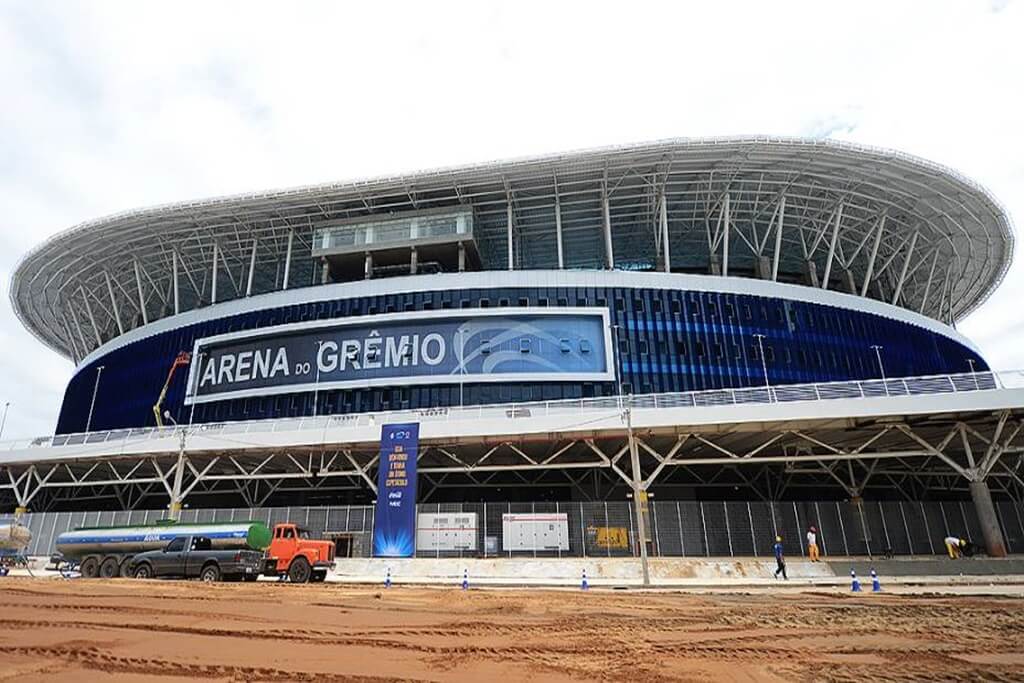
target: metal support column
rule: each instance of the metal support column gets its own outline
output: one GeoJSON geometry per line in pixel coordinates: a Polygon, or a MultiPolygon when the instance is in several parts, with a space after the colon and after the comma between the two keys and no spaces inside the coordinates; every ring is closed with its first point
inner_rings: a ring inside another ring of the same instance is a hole
{"type": "Polygon", "coordinates": [[[610,204],[606,185],[602,190],[603,229],[606,253],[606,267],[610,270],[614,269],[614,254],[612,238],[610,215],[610,204]]]}
{"type": "Polygon", "coordinates": [[[772,280],[777,281],[782,242],[782,236],[786,203],[786,196],[783,194],[780,199],[776,230],[772,270],[772,280]]]}
{"type": "Polygon", "coordinates": [[[556,186],[555,209],[555,222],[556,232],[557,254],[557,264],[559,270],[564,268],[563,244],[562,227],[562,222],[560,204],[560,200],[557,194],[557,186],[556,186]]]}
{"type": "Polygon", "coordinates": [[[119,334],[124,334],[124,329],[119,308],[114,293],[110,276],[108,272],[104,271],[105,280],[107,289],[111,304],[112,311],[114,316],[116,325],[118,329],[119,334]]]}
{"type": "Polygon", "coordinates": [[[650,586],[650,576],[648,560],[646,525],[643,509],[646,504],[647,494],[642,487],[639,462],[638,450],[632,427],[631,410],[632,397],[631,394],[625,412],[627,427],[627,432],[632,472],[632,483],[634,507],[637,521],[637,533],[640,549],[641,566],[644,586],[650,586]]]}
{"type": "Polygon", "coordinates": [[[179,257],[176,249],[172,249],[172,292],[174,307],[174,315],[180,314],[179,274],[179,257]]]}
{"type": "Polygon", "coordinates": [[[729,244],[730,224],[731,220],[730,215],[730,195],[727,193],[724,198],[722,212],[722,227],[723,233],[722,237],[723,245],[723,257],[721,275],[728,276],[729,264],[729,244]]]}
{"type": "Polygon", "coordinates": [[[880,244],[885,224],[885,214],[878,218],[874,243],[872,248],[862,284],[860,296],[866,296],[870,283],[879,249],[880,244]]]}
{"type": "Polygon", "coordinates": [[[144,325],[148,323],[148,316],[145,305],[145,300],[142,287],[140,268],[138,260],[133,260],[134,273],[136,282],[138,297],[139,308],[141,313],[144,325]]]}
{"type": "Polygon", "coordinates": [[[901,271],[894,293],[891,300],[892,305],[896,305],[902,291],[906,278],[918,237],[919,233],[915,232],[912,236],[901,271]]]}
{"type": "Polygon", "coordinates": [[[821,284],[821,289],[828,289],[831,272],[837,245],[843,211],[843,204],[841,201],[836,209],[834,226],[824,272],[821,284]]]}
{"type": "Polygon", "coordinates": [[[665,273],[671,273],[671,260],[669,240],[669,228],[667,212],[667,201],[666,196],[663,191],[660,196],[659,208],[660,224],[662,240],[663,258],[663,267],[665,273]]]}
{"type": "Polygon", "coordinates": [[[294,230],[289,230],[286,251],[284,271],[281,289],[284,290],[288,289],[290,271],[293,248],[294,236],[294,230]]]}
{"type": "Polygon", "coordinates": [[[514,270],[513,232],[513,210],[511,197],[509,194],[507,202],[507,267],[509,271],[514,270]]]}
{"type": "Polygon", "coordinates": [[[185,458],[184,454],[186,442],[186,430],[183,428],[179,428],[179,448],[174,480],[171,492],[171,498],[169,506],[169,518],[175,520],[179,520],[182,506],[182,490],[183,476],[185,465],[185,458]]]}
{"type": "Polygon", "coordinates": [[[983,535],[988,556],[1000,558],[1007,556],[1006,544],[1000,526],[997,514],[992,501],[990,490],[986,480],[969,481],[969,487],[983,535]]]}
{"type": "Polygon", "coordinates": [[[213,244],[211,274],[211,303],[215,304],[217,300],[218,270],[218,245],[216,241],[213,244]]]}
{"type": "Polygon", "coordinates": [[[245,296],[248,297],[252,295],[257,253],[257,247],[258,243],[256,238],[253,238],[248,274],[247,275],[247,283],[245,296]]]}

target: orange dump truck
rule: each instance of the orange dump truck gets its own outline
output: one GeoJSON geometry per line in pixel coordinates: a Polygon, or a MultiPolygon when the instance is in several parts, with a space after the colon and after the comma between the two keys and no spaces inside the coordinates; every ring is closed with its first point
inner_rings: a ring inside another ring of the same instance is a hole
{"type": "Polygon", "coordinates": [[[286,576],[293,583],[323,582],[329,569],[334,566],[334,544],[329,541],[311,539],[308,531],[294,524],[284,523],[275,525],[271,542],[265,553],[265,563],[263,574],[271,576],[286,576]]]}

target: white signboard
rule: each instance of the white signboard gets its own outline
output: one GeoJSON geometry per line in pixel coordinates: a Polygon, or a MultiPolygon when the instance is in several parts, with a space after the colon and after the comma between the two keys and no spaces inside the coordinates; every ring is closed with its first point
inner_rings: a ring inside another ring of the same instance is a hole
{"type": "Polygon", "coordinates": [[[567,513],[520,513],[510,514],[502,515],[503,540],[503,551],[522,551],[569,550],[567,513]]]}
{"type": "Polygon", "coordinates": [[[478,517],[477,513],[419,513],[417,519],[417,539],[416,547],[418,551],[477,551],[477,537],[478,517]]]}

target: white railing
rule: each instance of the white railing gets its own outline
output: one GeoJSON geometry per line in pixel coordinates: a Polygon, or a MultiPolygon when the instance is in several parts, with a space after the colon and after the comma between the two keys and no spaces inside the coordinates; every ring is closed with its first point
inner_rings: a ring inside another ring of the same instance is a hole
{"type": "MultiPolygon", "coordinates": [[[[962,393],[1024,387],[1024,370],[916,377],[751,387],[683,392],[534,402],[400,410],[366,413],[199,424],[186,428],[212,435],[242,434],[252,432],[284,432],[378,425],[393,422],[420,422],[489,419],[518,419],[535,417],[579,414],[590,411],[620,412],[627,404],[634,409],[668,409],[786,403],[843,399],[862,399],[962,393]]],[[[135,428],[46,436],[0,442],[0,452],[27,449],[99,444],[126,444],[174,436],[179,427],[170,426],[162,428],[135,428]]]]}

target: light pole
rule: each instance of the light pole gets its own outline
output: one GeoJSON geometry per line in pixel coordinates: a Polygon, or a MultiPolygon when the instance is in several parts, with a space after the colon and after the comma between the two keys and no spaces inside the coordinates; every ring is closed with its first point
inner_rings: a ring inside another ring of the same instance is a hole
{"type": "Polygon", "coordinates": [[[971,373],[974,379],[976,390],[980,389],[974,365],[975,362],[973,358],[966,358],[967,362],[969,365],[971,373]]]}
{"type": "Polygon", "coordinates": [[[764,378],[769,397],[769,401],[771,401],[771,387],[767,371],[765,354],[763,344],[764,334],[757,333],[753,335],[757,340],[764,378]]]}
{"type": "Polygon", "coordinates": [[[177,461],[175,469],[175,476],[171,493],[171,499],[169,507],[169,518],[176,521],[179,519],[181,508],[181,490],[183,481],[184,459],[184,454],[186,443],[186,429],[178,424],[171,415],[169,410],[165,410],[164,414],[164,418],[172,423],[179,432],[179,448],[177,461]]]}
{"type": "Polygon", "coordinates": [[[885,347],[878,345],[872,345],[869,347],[875,351],[875,352],[880,371],[882,381],[885,388],[886,394],[888,397],[889,392],[882,359],[880,351],[885,347]]]}
{"type": "Polygon", "coordinates": [[[3,414],[1,419],[0,417],[0,437],[2,437],[5,426],[10,403],[8,400],[4,405],[4,409],[3,414]]]}
{"type": "Polygon", "coordinates": [[[97,369],[91,401],[85,430],[87,433],[91,431],[91,423],[93,415],[101,374],[105,366],[97,366],[97,369]]]}

